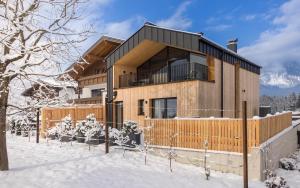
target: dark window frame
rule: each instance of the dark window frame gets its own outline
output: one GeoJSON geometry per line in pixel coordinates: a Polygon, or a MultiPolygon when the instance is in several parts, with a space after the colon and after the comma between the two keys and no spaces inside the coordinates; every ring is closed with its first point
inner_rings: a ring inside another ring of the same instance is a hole
{"type": "Polygon", "coordinates": [[[138,102],[138,115],[140,116],[145,115],[144,106],[144,99],[139,99],[138,102]]]}
{"type": "Polygon", "coordinates": [[[91,97],[101,97],[103,94],[104,89],[100,89],[102,88],[98,89],[91,89],[91,97]],[[99,92],[99,93],[95,95],[95,92],[99,92]],[[98,96],[98,94],[99,94],[99,95],[98,96]]]}
{"type": "Polygon", "coordinates": [[[176,117],[177,115],[177,97],[170,97],[166,98],[157,98],[151,99],[151,118],[155,119],[159,119],[159,117],[155,117],[155,102],[153,101],[158,100],[164,100],[163,103],[163,114],[161,118],[164,119],[171,119],[176,117]],[[168,111],[170,108],[168,106],[168,100],[174,100],[175,98],[176,104],[176,109],[175,116],[173,117],[168,117],[168,111]]]}

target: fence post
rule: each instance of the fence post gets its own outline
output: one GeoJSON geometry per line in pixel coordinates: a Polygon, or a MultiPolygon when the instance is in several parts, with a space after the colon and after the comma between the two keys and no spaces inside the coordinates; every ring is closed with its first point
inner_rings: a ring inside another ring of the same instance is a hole
{"type": "Polygon", "coordinates": [[[37,108],[37,115],[36,130],[36,143],[39,143],[39,134],[40,136],[39,130],[40,126],[39,125],[39,120],[40,112],[40,108],[37,108]]]}
{"type": "Polygon", "coordinates": [[[242,105],[243,107],[243,172],[244,188],[248,188],[248,150],[247,133],[247,101],[243,101],[242,105]]]}
{"type": "Polygon", "coordinates": [[[109,153],[109,124],[112,123],[108,121],[113,120],[111,119],[113,118],[108,116],[112,114],[108,112],[108,110],[112,110],[108,108],[109,102],[108,104],[108,99],[106,96],[105,101],[105,113],[106,117],[105,130],[105,152],[106,154],[109,153]]]}

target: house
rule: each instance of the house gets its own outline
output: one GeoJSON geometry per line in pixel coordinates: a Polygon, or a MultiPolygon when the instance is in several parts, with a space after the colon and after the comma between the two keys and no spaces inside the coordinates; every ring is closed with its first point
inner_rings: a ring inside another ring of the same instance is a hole
{"type": "Polygon", "coordinates": [[[49,99],[49,100],[53,99],[57,99],[59,98],[64,100],[65,101],[72,99],[76,96],[76,92],[77,84],[71,81],[64,80],[50,79],[45,79],[43,80],[39,80],[30,87],[28,88],[23,92],[22,91],[22,96],[26,97],[30,97],[31,99],[42,100],[49,99]]]}
{"type": "Polygon", "coordinates": [[[77,96],[68,102],[73,102],[76,104],[103,104],[104,96],[106,92],[106,65],[104,61],[104,57],[108,55],[112,51],[123,42],[122,40],[105,36],[103,36],[84,53],[82,57],[85,61],[72,64],[66,71],[73,79],[77,81],[78,85],[77,92],[77,96]]]}
{"type": "Polygon", "coordinates": [[[33,84],[33,86],[25,90],[22,94],[23,96],[32,98],[38,91],[42,90],[45,96],[43,97],[52,98],[56,97],[62,98],[69,103],[80,104],[103,104],[104,96],[106,92],[106,65],[104,61],[104,57],[112,51],[119,45],[122,43],[122,40],[109,37],[103,35],[99,40],[88,49],[82,56],[84,61],[74,63],[64,71],[68,74],[65,74],[56,79],[39,80],[40,84],[33,84]],[[64,81],[66,76],[70,76],[76,82],[68,81],[64,81]]]}
{"type": "Polygon", "coordinates": [[[261,67],[246,59],[237,54],[237,40],[233,40],[228,43],[227,49],[209,39],[202,34],[176,30],[160,27],[150,23],[145,23],[142,27],[106,57],[108,78],[107,82],[108,86],[108,122],[114,122],[115,126],[119,127],[124,120],[133,120],[142,125],[146,118],[184,118],[191,117],[195,118],[202,117],[220,117],[237,118],[241,117],[241,102],[245,100],[248,101],[248,117],[259,115],[259,77],[261,67]]]}

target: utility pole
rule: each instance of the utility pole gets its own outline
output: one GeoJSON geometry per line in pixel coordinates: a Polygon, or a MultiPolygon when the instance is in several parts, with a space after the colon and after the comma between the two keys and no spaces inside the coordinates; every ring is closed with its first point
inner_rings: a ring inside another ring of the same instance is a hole
{"type": "Polygon", "coordinates": [[[40,133],[39,132],[39,126],[40,128],[39,124],[40,124],[39,120],[40,112],[40,108],[37,108],[37,115],[36,130],[36,143],[39,143],[39,137],[40,133]]]}
{"type": "Polygon", "coordinates": [[[247,128],[247,101],[243,101],[242,105],[243,111],[243,129],[242,127],[243,133],[243,172],[244,188],[248,188],[248,151],[247,128]]]}

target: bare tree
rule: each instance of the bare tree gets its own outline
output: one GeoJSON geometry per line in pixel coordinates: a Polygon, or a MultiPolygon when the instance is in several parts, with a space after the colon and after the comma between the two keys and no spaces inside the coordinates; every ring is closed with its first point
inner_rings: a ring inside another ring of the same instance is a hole
{"type": "Polygon", "coordinates": [[[10,106],[9,95],[14,92],[13,86],[17,83],[21,83],[21,85],[32,84],[39,84],[40,79],[52,77],[57,77],[61,71],[61,66],[67,63],[78,61],[79,63],[85,61],[80,59],[78,48],[82,42],[86,40],[89,35],[91,30],[90,26],[83,27],[80,19],[80,9],[83,2],[79,0],[0,0],[0,170],[9,170],[6,143],[6,121],[7,107],[10,106]]]}

